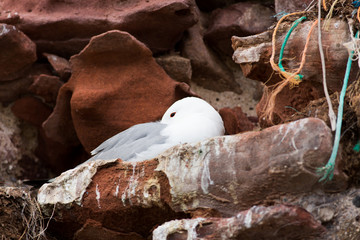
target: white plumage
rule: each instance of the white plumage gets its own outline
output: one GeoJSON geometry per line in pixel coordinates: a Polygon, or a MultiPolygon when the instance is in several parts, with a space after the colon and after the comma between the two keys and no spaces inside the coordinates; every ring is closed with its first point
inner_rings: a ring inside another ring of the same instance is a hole
{"type": "Polygon", "coordinates": [[[128,129],[115,135],[104,142],[92,151],[93,157],[88,160],[104,159],[103,160],[119,158],[125,161],[140,161],[153,158],[169,148],[179,144],[197,142],[212,137],[224,134],[224,127],[222,119],[218,112],[212,106],[202,99],[194,97],[187,97],[176,102],[166,111],[160,122],[152,122],[135,125],[128,129]]]}

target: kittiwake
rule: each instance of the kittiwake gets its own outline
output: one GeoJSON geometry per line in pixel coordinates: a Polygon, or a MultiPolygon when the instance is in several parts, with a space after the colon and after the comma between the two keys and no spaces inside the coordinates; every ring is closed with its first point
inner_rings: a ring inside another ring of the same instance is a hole
{"type": "Polygon", "coordinates": [[[197,142],[209,138],[222,135],[224,134],[224,125],[221,117],[217,111],[207,102],[197,97],[187,97],[175,102],[164,114],[161,121],[138,124],[131,127],[115,135],[104,142],[91,152],[92,156],[88,161],[99,159],[106,160],[119,158],[124,161],[135,162],[154,158],[169,148],[179,144],[197,142]]]}

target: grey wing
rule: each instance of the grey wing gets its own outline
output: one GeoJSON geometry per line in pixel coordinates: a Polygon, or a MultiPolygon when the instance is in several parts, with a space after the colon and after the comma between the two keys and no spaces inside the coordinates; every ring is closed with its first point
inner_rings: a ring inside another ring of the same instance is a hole
{"type": "Polygon", "coordinates": [[[151,122],[149,123],[137,124],[124,131],[119,133],[108,139],[101,144],[95,149],[90,154],[95,155],[88,160],[89,161],[99,159],[107,160],[110,159],[120,158],[125,161],[129,160],[137,154],[142,152],[146,150],[151,146],[157,144],[161,144],[166,141],[166,137],[161,135],[161,131],[167,126],[165,124],[158,122],[151,122]]]}

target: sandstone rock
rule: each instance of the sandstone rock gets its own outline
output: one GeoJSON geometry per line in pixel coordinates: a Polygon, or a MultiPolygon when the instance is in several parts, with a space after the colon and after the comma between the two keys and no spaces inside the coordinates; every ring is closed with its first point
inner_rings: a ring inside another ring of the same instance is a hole
{"type": "Polygon", "coordinates": [[[88,43],[91,37],[105,32],[111,30],[116,29],[129,32],[152,49],[154,51],[164,51],[172,49],[181,36],[184,30],[193,25],[196,21],[195,17],[190,8],[191,1],[185,0],[163,0],[149,1],[143,0],[134,2],[132,1],[104,1],[100,5],[98,1],[71,1],[25,0],[18,4],[14,4],[13,0],[6,0],[1,3],[2,9],[10,9],[14,12],[17,12],[21,19],[16,25],[20,29],[32,39],[37,45],[40,53],[48,52],[66,57],[76,54],[88,43]]]}
{"type": "Polygon", "coordinates": [[[32,124],[37,127],[41,127],[42,123],[48,118],[52,111],[52,109],[46,105],[39,99],[31,96],[27,96],[17,100],[13,104],[11,109],[15,116],[22,120],[23,120],[32,124]]]}
{"type": "Polygon", "coordinates": [[[177,55],[167,55],[165,56],[158,57],[157,56],[156,61],[160,66],[164,68],[165,72],[172,78],[177,81],[182,82],[189,84],[192,76],[192,72],[190,60],[177,55]]]}
{"type": "Polygon", "coordinates": [[[313,0],[303,0],[299,1],[291,0],[275,0],[275,9],[276,13],[283,13],[281,12],[288,13],[296,12],[300,11],[304,11],[312,1],[313,0]]]}
{"type": "MultiPolygon", "coordinates": [[[[286,86],[277,96],[275,102],[275,106],[273,112],[272,121],[267,118],[263,116],[265,109],[269,100],[269,96],[273,88],[266,87],[262,97],[258,104],[256,106],[256,113],[259,118],[259,122],[260,126],[264,128],[270,126],[286,122],[289,119],[295,114],[305,108],[311,101],[324,97],[323,87],[320,83],[308,81],[305,81],[297,87],[291,88],[286,86]]],[[[304,114],[301,118],[307,117],[308,115],[304,114]]],[[[310,116],[315,117],[315,114],[310,116]]]]}
{"type": "MultiPolygon", "coordinates": [[[[264,82],[268,85],[273,85],[281,80],[277,72],[275,75],[270,64],[270,59],[272,51],[271,40],[272,32],[269,31],[262,34],[246,37],[232,37],[232,46],[235,51],[233,55],[234,61],[240,65],[245,76],[249,78],[264,82]]],[[[347,60],[349,55],[347,49],[343,44],[351,41],[350,31],[347,22],[333,17],[329,22],[329,29],[326,31],[322,31],[322,36],[323,46],[328,46],[325,56],[327,85],[330,91],[339,91],[342,86],[342,82],[338,80],[343,78],[345,73],[347,60]]],[[[307,36],[313,21],[306,21],[299,24],[291,35],[284,50],[284,58],[282,62],[285,69],[290,72],[298,69],[307,36]]],[[[311,32],[309,46],[305,55],[312,57],[307,57],[303,69],[299,72],[304,76],[303,80],[322,83],[322,71],[319,50],[318,48],[317,27],[311,32]]],[[[292,22],[284,22],[280,27],[276,37],[276,50],[275,63],[278,63],[278,55],[285,36],[289,29],[292,22]]],[[[358,69],[357,64],[354,64],[349,79],[350,83],[355,80],[358,69]]]]}
{"type": "Polygon", "coordinates": [[[243,114],[241,107],[237,107],[231,108],[226,107],[219,110],[219,112],[224,122],[225,129],[226,133],[227,134],[232,135],[230,134],[235,134],[246,131],[250,131],[254,129],[254,125],[248,118],[244,112],[243,114]]]}
{"type": "Polygon", "coordinates": [[[6,103],[10,103],[19,98],[23,95],[27,93],[28,91],[29,86],[35,81],[33,80],[39,76],[37,75],[44,74],[50,74],[50,70],[48,69],[46,64],[39,64],[35,63],[26,75],[26,76],[18,78],[18,79],[7,81],[0,81],[0,102],[6,103]]]}
{"type": "Polygon", "coordinates": [[[248,2],[241,2],[229,6],[223,9],[218,9],[212,12],[210,20],[209,26],[204,36],[205,41],[220,54],[232,56],[233,50],[231,47],[231,38],[233,35],[240,37],[257,34],[265,31],[272,25],[275,19],[271,16],[275,14],[273,10],[260,4],[248,2]]]}
{"type": "Polygon", "coordinates": [[[13,80],[22,76],[24,76],[24,72],[37,60],[36,53],[36,46],[25,34],[18,30],[15,26],[4,24],[0,24],[0,45],[3,46],[0,57],[0,81],[6,81],[13,80]]]}
{"type": "Polygon", "coordinates": [[[38,96],[43,98],[45,102],[55,104],[56,100],[59,90],[63,84],[63,82],[57,76],[53,76],[42,74],[38,76],[37,76],[35,80],[29,88],[29,92],[30,92],[38,96]]]}
{"type": "Polygon", "coordinates": [[[101,223],[93,220],[90,220],[85,223],[84,227],[83,227],[75,233],[74,238],[74,239],[79,240],[88,240],[109,239],[138,240],[145,240],[143,239],[145,238],[138,234],[134,233],[121,233],[114,231],[113,230],[104,228],[101,223]]]}
{"type": "Polygon", "coordinates": [[[209,12],[215,9],[224,7],[225,6],[232,4],[236,2],[236,0],[196,0],[196,3],[200,10],[205,12],[209,12]]]}
{"type": "Polygon", "coordinates": [[[171,79],[156,62],[148,48],[128,33],[114,30],[92,38],[88,46],[79,54],[71,58],[72,74],[70,79],[60,90],[54,112],[44,124],[45,134],[54,141],[69,146],[77,146],[80,141],[88,153],[106,139],[131,126],[140,123],[158,120],[172,103],[181,98],[193,95],[185,83],[178,83],[171,79]]]}
{"type": "Polygon", "coordinates": [[[320,237],[326,230],[319,222],[315,221],[311,214],[299,207],[282,205],[277,205],[272,207],[254,206],[248,210],[237,213],[234,217],[228,218],[202,218],[175,220],[168,222],[156,228],[153,233],[153,240],[172,239],[216,239],[305,239],[312,239],[316,237],[320,237]]]}
{"type": "MultiPolygon", "coordinates": [[[[152,160],[135,163],[123,162],[119,160],[100,160],[86,163],[64,173],[52,183],[43,185],[39,191],[38,200],[45,214],[49,215],[55,203],[58,211],[55,218],[57,229],[62,229],[62,225],[76,222],[75,227],[67,236],[71,237],[78,229],[86,228],[86,223],[90,219],[102,224],[103,231],[111,230],[120,233],[134,232],[144,237],[148,236],[152,228],[158,224],[177,218],[184,218],[186,212],[196,215],[210,213],[219,217],[231,217],[238,212],[259,204],[268,204],[284,196],[296,196],[304,192],[329,190],[329,185],[319,184],[316,169],[326,163],[331,152],[332,137],[330,129],[320,119],[311,118],[269,128],[259,132],[252,132],[230,136],[217,137],[198,143],[180,145],[170,149],[152,160]]],[[[344,190],[347,186],[346,177],[336,166],[335,177],[331,183],[331,190],[344,190]]]]}
{"type": "Polygon", "coordinates": [[[67,59],[63,58],[53,54],[44,53],[44,55],[48,60],[51,65],[55,71],[63,81],[67,81],[69,78],[71,74],[71,69],[70,64],[67,59]]]}
{"type": "Polygon", "coordinates": [[[183,56],[191,60],[192,67],[193,73],[193,81],[206,88],[217,91],[227,91],[225,90],[233,91],[238,93],[242,92],[239,85],[235,81],[233,73],[229,69],[210,48],[206,46],[204,42],[203,37],[205,29],[202,25],[202,22],[204,22],[204,16],[197,10],[200,17],[200,21],[194,26],[187,30],[187,33],[183,39],[182,51],[183,56]]]}

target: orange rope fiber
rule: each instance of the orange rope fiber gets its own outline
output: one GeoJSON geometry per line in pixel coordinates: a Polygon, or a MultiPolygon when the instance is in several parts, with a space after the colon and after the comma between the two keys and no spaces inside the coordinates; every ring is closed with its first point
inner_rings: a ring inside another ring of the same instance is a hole
{"type": "Polygon", "coordinates": [[[327,11],[326,0],[323,0],[322,3],[324,10],[327,11]]]}
{"type": "MultiPolygon", "coordinates": [[[[275,106],[275,103],[276,97],[289,82],[290,82],[291,86],[298,85],[300,81],[294,78],[294,77],[298,75],[302,69],[305,63],[306,57],[306,53],[309,45],[311,33],[319,21],[317,19],[312,25],[307,36],[306,41],[302,55],[301,62],[299,68],[293,73],[286,72],[286,79],[274,85],[275,89],[271,94],[265,108],[266,109],[262,115],[262,117],[268,118],[272,123],[272,113],[275,106]]],[[[272,55],[270,59],[271,66],[272,66],[274,70],[280,71],[285,78],[284,72],[281,72],[278,66],[274,63],[275,49],[275,42],[276,32],[278,28],[279,24],[278,22],[273,34],[272,44],[273,48],[272,51],[272,55]]],[[[285,19],[286,16],[298,14],[299,13],[294,13],[285,16],[279,20],[279,22],[285,19]]]]}

